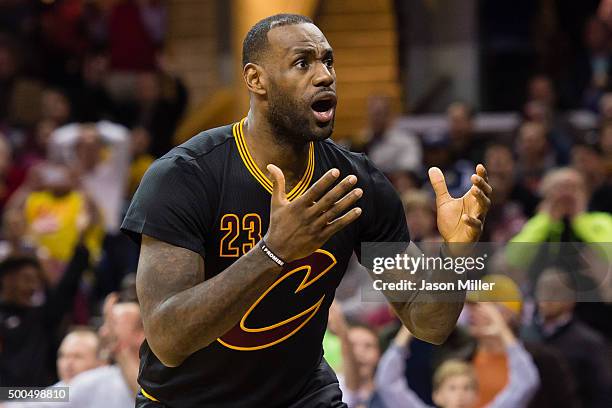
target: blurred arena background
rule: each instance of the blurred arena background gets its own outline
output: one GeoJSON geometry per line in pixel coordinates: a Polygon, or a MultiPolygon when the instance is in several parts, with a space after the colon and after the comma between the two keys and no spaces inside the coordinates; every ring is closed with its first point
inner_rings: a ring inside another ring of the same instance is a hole
{"type": "MultiPolygon", "coordinates": [[[[334,48],[339,102],[333,139],[355,151],[365,152],[386,173],[403,198],[411,236],[417,242],[436,242],[435,207],[426,180],[427,167],[437,165],[443,170],[452,195],[465,193],[476,162],[486,164],[495,193],[482,240],[488,242],[551,242],[612,243],[612,1],[600,0],[187,0],[0,0],[0,259],[0,386],[47,386],[57,382],[70,383],[82,372],[116,367],[105,374],[117,379],[104,392],[137,392],[138,347],[144,336],[137,311],[134,278],[139,250],[117,228],[143,173],[156,157],[205,129],[239,120],[249,109],[239,62],[243,35],[259,19],[277,13],[301,13],[313,18],[334,48]]],[[[325,341],[326,357],[340,375],[345,392],[356,396],[351,407],[384,407],[374,396],[386,392],[381,383],[400,381],[423,402],[433,404],[432,395],[447,379],[462,376],[477,385],[478,408],[494,400],[518,375],[507,346],[520,340],[537,366],[536,374],[522,367],[523,407],[612,407],[612,292],[607,274],[587,278],[609,282],[600,288],[601,303],[537,302],[538,287],[525,288],[496,274],[509,266],[502,259],[490,276],[515,302],[470,303],[452,337],[442,347],[425,344],[400,331],[396,319],[383,304],[361,302],[360,286],[370,278],[354,265],[339,290],[325,341]]],[[[539,278],[553,286],[564,279],[563,272],[552,266],[537,272],[539,278]]]]}

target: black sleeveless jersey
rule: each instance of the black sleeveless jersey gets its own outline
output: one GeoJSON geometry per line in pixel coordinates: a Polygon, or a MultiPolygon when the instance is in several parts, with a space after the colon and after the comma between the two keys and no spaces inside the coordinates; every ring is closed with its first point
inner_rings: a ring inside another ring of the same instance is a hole
{"type": "MultiPolygon", "coordinates": [[[[335,235],[321,248],[305,258],[286,264],[279,277],[246,312],[233,328],[208,346],[194,353],[175,369],[164,366],[144,341],[142,348],[139,381],[145,395],[158,400],[171,407],[189,408],[256,407],[286,407],[314,388],[327,386],[337,381],[331,369],[323,374],[319,368],[323,359],[322,340],[326,327],[329,307],[352,254],[360,251],[360,242],[409,242],[409,237],[402,205],[391,184],[364,155],[351,152],[328,140],[310,143],[307,169],[299,182],[287,195],[290,200],[297,198],[331,168],[339,168],[342,179],[350,174],[355,174],[364,193],[358,204],[364,211],[359,219],[335,235]]],[[[242,122],[202,132],[156,161],[146,173],[133,199],[121,229],[138,241],[143,234],[198,253],[204,258],[206,280],[222,272],[241,256],[255,246],[268,229],[272,183],[256,165],[247,148],[242,131],[242,122]]]]}

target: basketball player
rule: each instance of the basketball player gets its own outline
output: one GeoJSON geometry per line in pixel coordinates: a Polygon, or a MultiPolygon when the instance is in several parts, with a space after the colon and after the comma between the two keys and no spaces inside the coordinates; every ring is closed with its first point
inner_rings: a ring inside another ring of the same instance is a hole
{"type": "MultiPolygon", "coordinates": [[[[337,99],[333,50],[322,33],[308,18],[297,15],[276,15],[258,22],[248,33],[243,44],[243,77],[251,98],[247,117],[234,124],[202,132],[156,161],[144,176],[121,228],[142,243],[136,284],[147,338],[142,347],[137,407],[221,408],[226,407],[344,407],[335,375],[323,358],[322,340],[335,290],[354,251],[360,256],[360,242],[410,242],[402,205],[390,183],[365,156],[345,150],[331,141],[337,99]]],[[[442,173],[436,168],[429,173],[437,196],[439,231],[447,242],[474,242],[479,238],[491,191],[482,164],[472,177],[473,187],[462,199],[452,199],[448,194],[442,173]]],[[[455,325],[462,303],[414,303],[394,303],[402,322],[419,338],[441,344],[455,325]]]]}

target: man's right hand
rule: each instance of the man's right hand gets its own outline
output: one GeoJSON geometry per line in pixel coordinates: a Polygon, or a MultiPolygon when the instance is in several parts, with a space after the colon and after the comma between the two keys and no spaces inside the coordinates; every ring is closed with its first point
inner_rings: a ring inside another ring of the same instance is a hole
{"type": "Polygon", "coordinates": [[[348,176],[329,191],[340,175],[339,169],[331,169],[324,175],[301,196],[290,202],[287,198],[285,190],[285,179],[281,169],[271,164],[267,167],[273,178],[273,191],[271,201],[270,225],[264,239],[269,248],[277,255],[287,262],[306,257],[318,249],[333,235],[354,221],[360,216],[362,211],[359,207],[353,208],[347,212],[361,197],[364,192],[359,188],[353,188],[357,182],[356,176],[352,175],[348,176]]]}

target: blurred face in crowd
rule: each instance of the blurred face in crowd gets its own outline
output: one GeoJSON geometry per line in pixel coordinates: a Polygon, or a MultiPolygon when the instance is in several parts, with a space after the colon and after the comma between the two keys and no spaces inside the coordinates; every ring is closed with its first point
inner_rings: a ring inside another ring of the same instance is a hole
{"type": "Polygon", "coordinates": [[[434,233],[435,219],[434,207],[432,201],[426,193],[416,191],[414,192],[409,192],[403,197],[404,207],[406,219],[412,238],[418,240],[426,238],[434,233]]]}
{"type": "Polygon", "coordinates": [[[547,106],[552,107],[554,104],[556,98],[554,88],[551,79],[545,76],[536,76],[530,80],[528,87],[528,99],[531,101],[537,101],[542,103],[547,106]]]}
{"type": "Polygon", "coordinates": [[[477,392],[474,378],[466,374],[460,375],[453,375],[444,380],[437,390],[433,393],[433,399],[436,405],[442,408],[471,408],[475,407],[477,400],[477,392]]]}
{"type": "Polygon", "coordinates": [[[40,277],[40,271],[33,266],[27,265],[8,273],[2,278],[2,298],[5,302],[17,305],[23,307],[28,307],[32,306],[32,299],[35,293],[41,288],[42,284],[40,277]]]}
{"type": "Polygon", "coordinates": [[[41,110],[43,119],[48,119],[60,124],[66,123],[70,117],[71,111],[70,103],[67,97],[63,94],[55,90],[49,89],[43,92],[41,100],[41,110]]]}
{"type": "Polygon", "coordinates": [[[43,188],[50,191],[57,196],[62,196],[72,191],[74,185],[73,176],[70,171],[66,166],[57,164],[49,164],[44,165],[39,172],[41,179],[41,183],[43,188]]]}
{"type": "Polygon", "coordinates": [[[295,24],[272,28],[267,35],[268,43],[266,51],[258,63],[247,64],[244,71],[247,82],[253,86],[256,77],[259,81],[257,89],[251,88],[251,92],[259,102],[273,133],[287,142],[300,145],[307,141],[327,139],[332,134],[334,124],[336,100],[336,76],[333,66],[333,52],[323,33],[313,24],[295,24]]]}
{"type": "Polygon", "coordinates": [[[459,103],[454,103],[447,109],[447,113],[449,132],[452,142],[460,142],[471,136],[473,129],[473,122],[468,108],[465,104],[459,103]]]}
{"type": "Polygon", "coordinates": [[[99,340],[97,335],[93,332],[83,331],[76,331],[67,335],[62,342],[59,349],[57,361],[58,375],[61,381],[66,383],[71,381],[77,375],[83,372],[97,367],[101,365],[98,355],[99,340]]]}
{"type": "Polygon", "coordinates": [[[373,378],[376,367],[380,358],[380,348],[377,336],[371,331],[362,327],[354,327],[349,329],[349,341],[351,342],[357,363],[360,377],[363,379],[369,379],[373,378]]]}
{"type": "Polygon", "coordinates": [[[562,209],[562,215],[573,215],[584,211],[588,198],[586,186],[583,177],[577,170],[569,168],[554,170],[553,173],[547,174],[543,179],[540,187],[543,200],[554,203],[562,209]]]}
{"type": "Polygon", "coordinates": [[[515,164],[511,149],[505,146],[499,145],[494,145],[487,148],[484,155],[484,161],[489,177],[490,184],[493,188],[493,201],[497,198],[503,198],[509,195],[514,184],[514,172],[515,164]]]}
{"type": "Polygon", "coordinates": [[[388,127],[391,120],[391,111],[390,100],[388,97],[380,95],[374,95],[368,98],[368,104],[367,108],[369,125],[372,132],[377,136],[381,136],[388,127]]]}
{"type": "Polygon", "coordinates": [[[137,353],[140,346],[144,339],[144,330],[141,319],[140,309],[137,303],[130,302],[128,303],[119,303],[114,305],[111,310],[104,323],[100,328],[99,333],[103,351],[103,354],[111,355],[116,352],[118,347],[122,347],[127,348],[137,353]]]}
{"type": "Polygon", "coordinates": [[[102,145],[100,136],[96,127],[92,125],[81,126],[78,141],[76,145],[76,154],[82,167],[83,168],[88,171],[94,168],[101,161],[102,145]]]}
{"type": "Polygon", "coordinates": [[[536,298],[538,306],[538,311],[544,322],[552,322],[561,317],[569,315],[574,311],[576,295],[574,289],[572,289],[566,276],[560,271],[553,269],[548,269],[543,271],[536,285],[536,298]]]}
{"type": "Polygon", "coordinates": [[[527,122],[520,127],[517,143],[517,152],[520,159],[534,160],[541,161],[544,157],[548,149],[548,144],[545,129],[542,124],[535,122],[527,122]]]}

